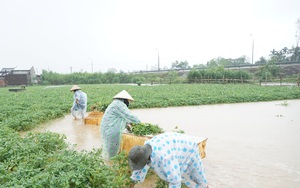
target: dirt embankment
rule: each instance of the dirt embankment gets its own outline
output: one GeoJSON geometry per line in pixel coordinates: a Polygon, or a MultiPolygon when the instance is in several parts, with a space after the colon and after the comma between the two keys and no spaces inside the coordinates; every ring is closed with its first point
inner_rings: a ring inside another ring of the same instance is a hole
{"type": "Polygon", "coordinates": [[[290,75],[300,74],[300,64],[296,64],[298,65],[285,65],[281,66],[281,73],[282,73],[287,76],[290,75]]]}
{"type": "MultiPolygon", "coordinates": [[[[288,65],[280,65],[280,74],[286,76],[288,76],[300,74],[300,64],[290,64],[288,65]]],[[[248,68],[248,71],[252,72],[250,73],[255,73],[259,71],[260,67],[255,67],[251,68],[248,68]]]]}

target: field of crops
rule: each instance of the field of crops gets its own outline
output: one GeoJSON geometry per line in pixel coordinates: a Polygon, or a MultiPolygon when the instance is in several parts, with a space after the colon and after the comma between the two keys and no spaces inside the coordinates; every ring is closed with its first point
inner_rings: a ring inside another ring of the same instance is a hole
{"type": "MultiPolygon", "coordinates": [[[[71,86],[37,86],[27,87],[25,91],[19,92],[8,92],[9,87],[0,88],[0,104],[1,108],[0,119],[0,187],[124,187],[128,186],[128,177],[121,174],[119,169],[125,164],[120,164],[110,168],[104,165],[100,155],[101,151],[97,150],[90,152],[77,152],[67,147],[64,141],[64,137],[53,133],[46,133],[30,134],[22,138],[17,131],[25,130],[29,130],[44,122],[63,116],[70,111],[73,100],[73,94],[70,90],[71,86]]],[[[92,108],[95,104],[100,105],[108,105],[112,101],[112,97],[123,89],[127,90],[136,101],[130,105],[130,108],[145,108],[175,106],[198,105],[225,103],[250,102],[292,99],[300,99],[300,87],[294,86],[264,86],[243,84],[184,84],[180,85],[141,86],[131,85],[80,85],[83,91],[87,93],[88,97],[88,110],[92,108]]],[[[128,161],[123,158],[119,158],[118,161],[128,161]]]]}
{"type": "MultiPolygon", "coordinates": [[[[182,84],[180,85],[141,86],[123,85],[80,85],[83,91],[87,93],[88,97],[88,111],[95,105],[108,105],[112,101],[112,97],[125,88],[132,96],[136,101],[130,105],[130,108],[146,108],[176,106],[199,105],[209,104],[265,101],[288,99],[300,99],[300,87],[287,86],[265,87],[256,85],[238,84],[182,84]]],[[[60,117],[69,112],[73,101],[73,94],[70,90],[71,86],[57,86],[55,87],[35,86],[33,87],[27,87],[25,91],[19,92],[9,92],[7,88],[1,88],[0,93],[1,99],[0,104],[1,108],[0,121],[0,126],[8,126],[16,130],[28,130],[46,121],[60,117]]]]}

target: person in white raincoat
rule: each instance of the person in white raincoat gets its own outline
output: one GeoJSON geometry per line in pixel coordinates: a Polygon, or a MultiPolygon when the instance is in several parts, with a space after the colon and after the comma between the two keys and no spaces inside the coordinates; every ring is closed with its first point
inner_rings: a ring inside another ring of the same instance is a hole
{"type": "Polygon", "coordinates": [[[135,101],[128,93],[124,90],[119,93],[113,97],[113,101],[106,109],[101,121],[100,128],[102,147],[102,154],[104,159],[108,161],[119,153],[121,140],[122,138],[122,134],[127,124],[134,123],[139,123],[140,121],[137,116],[136,116],[130,111],[128,107],[130,102],[135,101]]]}
{"type": "Polygon", "coordinates": [[[171,132],[169,133],[163,133],[155,136],[151,139],[145,142],[145,146],[135,146],[131,148],[128,157],[129,166],[133,171],[131,178],[135,183],[143,182],[150,167],[155,171],[158,176],[169,183],[169,188],[181,188],[181,183],[185,183],[188,187],[197,188],[208,188],[207,182],[197,143],[190,137],[184,134],[171,132]]]}
{"type": "Polygon", "coordinates": [[[72,92],[74,92],[74,100],[73,104],[71,108],[71,113],[75,119],[80,118],[84,119],[86,115],[87,107],[87,94],[83,92],[82,92],[80,87],[76,85],[75,85],[69,90],[72,92]]]}

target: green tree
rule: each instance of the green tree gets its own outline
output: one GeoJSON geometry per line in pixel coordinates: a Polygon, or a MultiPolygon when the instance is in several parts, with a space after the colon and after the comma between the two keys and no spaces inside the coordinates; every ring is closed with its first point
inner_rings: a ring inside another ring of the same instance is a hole
{"type": "Polygon", "coordinates": [[[236,59],[231,59],[233,58],[226,59],[222,57],[215,58],[211,60],[207,63],[207,67],[210,68],[216,67],[219,66],[224,66],[222,67],[231,66],[236,66],[240,65],[249,64],[246,59],[246,55],[242,56],[236,59]]]}
{"type": "Polygon", "coordinates": [[[169,80],[169,82],[170,84],[174,82],[178,77],[179,76],[177,71],[170,71],[169,73],[168,71],[167,77],[169,80]]]}
{"type": "Polygon", "coordinates": [[[267,59],[262,56],[262,58],[261,56],[259,60],[254,63],[256,64],[266,64],[267,63],[267,59]]]}
{"type": "Polygon", "coordinates": [[[290,50],[286,47],[282,48],[281,50],[277,51],[274,49],[272,50],[270,55],[273,60],[275,60],[275,62],[282,62],[289,61],[289,53],[293,52],[291,51],[293,50],[290,50]]]}
{"type": "Polygon", "coordinates": [[[270,57],[272,58],[268,60],[266,64],[259,69],[258,75],[260,78],[260,79],[264,80],[268,80],[273,79],[273,78],[278,76],[280,69],[280,65],[279,67],[276,63],[277,59],[276,57],[270,57]]]}
{"type": "Polygon", "coordinates": [[[208,62],[207,63],[207,68],[211,68],[215,67],[219,65],[217,59],[213,59],[208,62]]]}
{"type": "Polygon", "coordinates": [[[191,67],[188,65],[188,61],[180,61],[180,62],[176,60],[176,61],[172,63],[171,68],[172,69],[188,69],[191,67]]]}
{"type": "Polygon", "coordinates": [[[193,68],[203,68],[201,69],[206,68],[206,65],[200,64],[199,64],[195,64],[194,63],[193,68]]]}
{"type": "Polygon", "coordinates": [[[251,63],[247,62],[247,59],[245,55],[242,56],[236,59],[232,59],[231,62],[232,60],[232,65],[244,65],[249,64],[251,63]]]}

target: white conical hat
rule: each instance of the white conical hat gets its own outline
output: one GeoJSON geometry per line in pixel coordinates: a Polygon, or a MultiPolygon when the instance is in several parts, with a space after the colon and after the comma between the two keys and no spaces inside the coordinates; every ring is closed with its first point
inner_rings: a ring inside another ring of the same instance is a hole
{"type": "Polygon", "coordinates": [[[128,99],[130,101],[134,101],[134,100],[126,90],[124,90],[122,91],[113,97],[113,99],[119,98],[124,99],[128,99]]]}
{"type": "Polygon", "coordinates": [[[81,89],[79,86],[75,85],[70,89],[70,91],[79,90],[81,89]]]}

